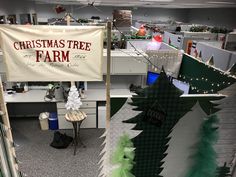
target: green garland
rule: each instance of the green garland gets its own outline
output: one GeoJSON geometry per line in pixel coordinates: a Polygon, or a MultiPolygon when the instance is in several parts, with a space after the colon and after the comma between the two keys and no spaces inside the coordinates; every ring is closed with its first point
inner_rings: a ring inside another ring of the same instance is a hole
{"type": "Polygon", "coordinates": [[[118,165],[119,165],[119,167],[113,170],[111,176],[112,177],[135,177],[131,172],[131,171],[133,167],[135,154],[134,149],[133,143],[131,141],[128,135],[126,134],[124,134],[120,139],[118,143],[117,148],[112,157],[112,163],[118,165]]]}
{"type": "Polygon", "coordinates": [[[218,119],[216,115],[210,115],[203,123],[200,130],[200,140],[197,145],[197,150],[193,157],[194,161],[193,165],[189,171],[187,173],[186,177],[216,177],[217,167],[216,157],[216,153],[213,146],[216,142],[218,138],[218,134],[217,129],[215,126],[216,123],[218,123],[218,119]]]}

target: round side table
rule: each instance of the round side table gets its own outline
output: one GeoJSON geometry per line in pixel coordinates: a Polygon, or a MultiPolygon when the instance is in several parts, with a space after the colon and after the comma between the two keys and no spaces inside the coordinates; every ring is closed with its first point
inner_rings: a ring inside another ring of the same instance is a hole
{"type": "Polygon", "coordinates": [[[74,155],[76,155],[76,151],[78,144],[78,140],[82,146],[83,147],[85,148],[86,147],[83,143],[80,138],[80,127],[84,119],[85,120],[87,116],[83,111],[73,111],[71,112],[66,113],[65,118],[69,123],[70,121],[73,125],[74,135],[73,139],[74,149],[74,155]]]}

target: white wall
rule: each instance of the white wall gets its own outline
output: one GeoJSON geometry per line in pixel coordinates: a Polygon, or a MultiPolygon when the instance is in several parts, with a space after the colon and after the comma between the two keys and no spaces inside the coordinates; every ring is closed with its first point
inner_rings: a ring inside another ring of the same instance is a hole
{"type": "Polygon", "coordinates": [[[185,22],[189,21],[188,20],[187,13],[188,15],[188,10],[184,9],[172,9],[154,8],[140,8],[136,10],[133,10],[133,19],[136,20],[154,21],[162,21],[175,20],[185,22]]]}
{"type": "MultiPolygon", "coordinates": [[[[138,9],[119,7],[96,7],[103,11],[99,13],[99,11],[92,7],[87,7],[80,9],[78,8],[81,6],[67,6],[66,8],[68,12],[72,12],[74,17],[77,18],[91,18],[91,16],[99,16],[102,18],[108,18],[112,19],[112,13],[114,9],[121,9],[132,10],[132,18],[133,20],[154,21],[163,21],[174,20],[187,22],[187,16],[188,10],[170,9],[150,8],[138,8],[138,9]]],[[[36,7],[36,9],[39,18],[45,17],[49,17],[62,16],[65,14],[57,15],[53,10],[53,6],[49,5],[41,5],[36,7]]]]}
{"type": "MultiPolygon", "coordinates": [[[[133,14],[133,20],[157,21],[163,21],[174,20],[187,22],[188,18],[187,19],[188,10],[180,9],[173,9],[151,8],[135,8],[135,9],[131,7],[127,8],[123,7],[98,7],[102,12],[97,11],[95,8],[91,7],[87,7],[80,9],[78,8],[82,6],[65,6],[67,10],[67,12],[72,12],[74,17],[77,18],[91,18],[91,16],[99,16],[102,18],[108,18],[106,17],[112,18],[112,13],[114,9],[128,9],[132,10],[133,14]]],[[[36,4],[32,2],[25,0],[0,0],[0,15],[16,14],[19,20],[19,14],[24,13],[32,13],[36,12],[38,16],[38,18],[44,19],[45,18],[50,18],[57,17],[55,18],[63,17],[64,13],[60,14],[56,14],[55,9],[54,11],[55,5],[50,5],[36,4]]]]}
{"type": "Polygon", "coordinates": [[[7,15],[11,15],[16,14],[17,20],[18,22],[19,20],[19,14],[30,13],[35,13],[35,4],[29,1],[23,0],[0,0],[0,16],[3,15],[5,15],[7,18],[7,15]]]}
{"type": "Polygon", "coordinates": [[[218,26],[232,28],[236,28],[236,8],[218,8],[214,9],[190,9],[189,12],[188,17],[188,21],[191,23],[198,23],[202,24],[218,26]]]}
{"type": "MultiPolygon", "coordinates": [[[[153,8],[129,8],[117,7],[119,8],[111,7],[97,7],[104,12],[100,12],[95,9],[96,8],[90,7],[80,9],[77,8],[81,6],[66,6],[67,12],[72,12],[74,17],[79,18],[91,18],[91,16],[99,16],[102,18],[108,18],[106,17],[112,18],[112,13],[114,9],[128,9],[132,10],[133,14],[133,20],[156,21],[161,21],[174,20],[193,23],[197,23],[210,25],[223,26],[232,28],[236,28],[236,20],[235,22],[236,16],[236,8],[227,8],[219,9],[221,8],[211,9],[175,9],[153,8]]],[[[0,0],[0,15],[17,14],[17,19],[19,19],[19,14],[24,13],[32,13],[36,12],[38,14],[38,18],[44,18],[63,17],[64,13],[60,14],[56,14],[54,9],[55,5],[50,5],[36,4],[30,1],[26,0],[0,0]]]]}

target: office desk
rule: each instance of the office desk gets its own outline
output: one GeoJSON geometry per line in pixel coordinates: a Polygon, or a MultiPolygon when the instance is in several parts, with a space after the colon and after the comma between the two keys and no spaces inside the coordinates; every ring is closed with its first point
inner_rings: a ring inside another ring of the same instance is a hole
{"type": "MultiPolygon", "coordinates": [[[[4,94],[5,102],[8,103],[43,103],[41,102],[45,103],[44,97],[46,93],[46,90],[29,90],[28,92],[22,93],[16,93],[12,95],[10,95],[6,93],[4,94]]],[[[56,102],[56,100],[51,101],[54,102],[56,102]]]]}
{"type": "MultiPolygon", "coordinates": [[[[46,93],[46,90],[30,90],[25,93],[16,93],[12,95],[9,95],[5,93],[4,97],[7,104],[8,112],[10,117],[38,117],[41,112],[57,112],[58,116],[59,128],[62,129],[71,129],[72,126],[66,122],[64,117],[67,111],[65,108],[65,102],[58,102],[56,99],[51,102],[45,102],[44,97],[46,93]]],[[[84,128],[98,128],[98,121],[104,121],[105,117],[99,117],[98,112],[98,106],[100,102],[105,103],[106,99],[106,89],[91,89],[86,91],[85,92],[85,97],[82,101],[82,105],[80,109],[88,115],[87,119],[83,123],[81,127],[84,128]]],[[[128,89],[111,89],[111,97],[130,97],[135,93],[131,93],[128,89]]]]}
{"type": "MultiPolygon", "coordinates": [[[[85,92],[85,97],[82,101],[82,105],[80,108],[80,110],[85,112],[87,114],[87,118],[86,119],[83,123],[81,127],[82,129],[83,127],[90,128],[105,128],[106,116],[106,114],[99,114],[98,110],[100,106],[100,102],[103,107],[104,107],[106,100],[106,90],[104,89],[90,89],[86,91],[85,92]]],[[[65,105],[64,103],[59,103],[58,101],[57,105],[57,109],[59,122],[59,126],[63,129],[71,129],[72,125],[69,123],[65,121],[64,116],[66,112],[65,105]]],[[[128,89],[111,89],[110,91],[111,97],[117,97],[115,96],[124,97],[130,97],[135,93],[131,93],[128,89]]]]}
{"type": "Polygon", "coordinates": [[[56,100],[54,100],[51,102],[46,102],[44,101],[44,97],[46,93],[46,90],[30,90],[30,91],[23,93],[16,93],[12,95],[10,95],[6,93],[4,95],[5,103],[6,101],[7,105],[9,117],[38,117],[41,112],[56,112],[57,110],[56,104],[56,100]]]}
{"type": "MultiPolygon", "coordinates": [[[[8,103],[36,103],[34,102],[41,103],[46,103],[44,99],[45,93],[46,95],[46,90],[29,90],[28,92],[22,93],[16,93],[12,95],[8,95],[7,93],[4,94],[5,102],[8,103]]],[[[81,101],[106,101],[106,90],[104,89],[90,89],[84,92],[86,97],[81,101]]],[[[131,92],[127,89],[111,89],[110,91],[111,97],[129,97],[135,94],[131,92]]],[[[54,99],[52,102],[56,102],[58,101],[54,99]]]]}

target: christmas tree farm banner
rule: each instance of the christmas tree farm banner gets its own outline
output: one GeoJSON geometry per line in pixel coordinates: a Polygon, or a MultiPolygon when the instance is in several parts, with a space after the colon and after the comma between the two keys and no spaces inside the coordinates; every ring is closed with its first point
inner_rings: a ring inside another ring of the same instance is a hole
{"type": "Polygon", "coordinates": [[[102,70],[103,48],[103,31],[104,27],[93,26],[34,26],[12,25],[0,25],[0,45],[3,52],[4,63],[6,64],[7,76],[8,81],[97,81],[102,80],[102,70]]]}

